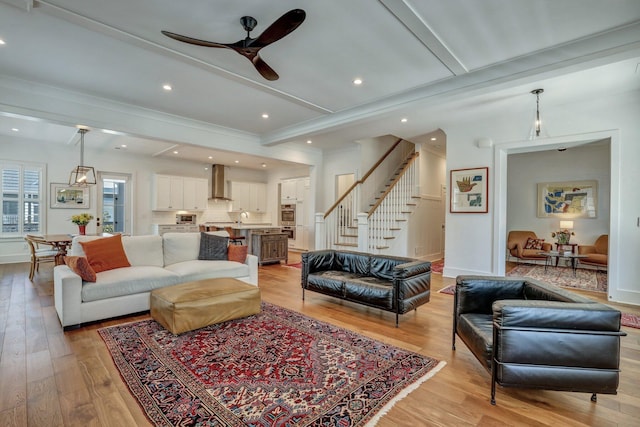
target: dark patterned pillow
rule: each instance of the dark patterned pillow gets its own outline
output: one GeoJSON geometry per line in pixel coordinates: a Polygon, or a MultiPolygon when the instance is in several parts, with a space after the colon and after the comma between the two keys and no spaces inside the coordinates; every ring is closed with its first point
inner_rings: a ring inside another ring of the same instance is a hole
{"type": "Polygon", "coordinates": [[[227,260],[227,250],[229,238],[210,234],[201,231],[200,247],[198,259],[201,260],[227,260]]]}
{"type": "Polygon", "coordinates": [[[541,250],[543,247],[544,239],[534,239],[530,237],[529,237],[526,242],[524,250],[525,249],[532,249],[541,250]]]}

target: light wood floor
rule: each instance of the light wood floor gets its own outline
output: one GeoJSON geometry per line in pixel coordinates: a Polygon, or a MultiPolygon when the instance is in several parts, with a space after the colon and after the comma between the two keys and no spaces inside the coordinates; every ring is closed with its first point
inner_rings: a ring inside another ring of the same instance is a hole
{"type": "MultiPolygon", "coordinates": [[[[352,304],[309,292],[304,304],[301,299],[300,269],[276,265],[260,267],[259,280],[264,300],[410,350],[446,361],[447,366],[396,405],[380,422],[379,426],[493,426],[516,425],[581,426],[640,426],[640,329],[623,328],[629,334],[622,339],[621,381],[618,395],[598,395],[598,403],[590,403],[590,394],[498,388],[497,407],[489,404],[490,376],[460,341],[457,351],[451,351],[451,326],[452,296],[435,292],[454,281],[433,273],[431,301],[414,312],[401,316],[400,328],[394,328],[394,314],[352,304]]],[[[146,315],[103,322],[65,333],[61,329],[53,304],[51,267],[45,266],[31,283],[28,279],[28,264],[0,265],[0,426],[144,426],[150,424],[124,384],[96,330],[103,326],[148,318],[146,315]]],[[[618,307],[622,310],[639,314],[638,307],[618,307]]],[[[300,260],[294,252],[288,262],[300,260]]],[[[605,302],[600,294],[587,294],[605,302]]]]}

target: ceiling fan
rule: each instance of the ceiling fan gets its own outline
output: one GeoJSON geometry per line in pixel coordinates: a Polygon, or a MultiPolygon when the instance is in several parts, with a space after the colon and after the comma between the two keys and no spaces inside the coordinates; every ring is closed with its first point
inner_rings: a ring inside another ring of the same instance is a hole
{"type": "Polygon", "coordinates": [[[193,38],[166,31],[161,31],[164,35],[179,41],[200,46],[219,48],[226,48],[234,50],[248,59],[252,62],[258,72],[266,79],[271,81],[279,79],[278,75],[258,54],[259,50],[284,37],[293,31],[304,21],[306,14],[304,10],[300,9],[294,9],[282,15],[256,38],[251,38],[250,33],[257,24],[257,20],[250,16],[243,16],[239,21],[247,33],[247,37],[237,42],[229,44],[212,42],[193,38]]]}

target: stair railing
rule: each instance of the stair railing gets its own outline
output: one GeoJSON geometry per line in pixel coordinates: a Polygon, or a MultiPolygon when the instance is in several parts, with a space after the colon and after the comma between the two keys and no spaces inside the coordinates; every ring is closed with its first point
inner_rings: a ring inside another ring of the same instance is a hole
{"type": "Polygon", "coordinates": [[[368,200],[373,200],[376,194],[385,194],[387,190],[380,190],[386,180],[390,181],[389,175],[383,176],[390,160],[397,162],[399,158],[406,158],[406,153],[413,153],[413,144],[406,142],[402,145],[403,139],[398,139],[362,177],[351,185],[345,192],[329,209],[325,214],[316,214],[316,249],[340,247],[350,247],[354,250],[359,247],[358,240],[358,226],[357,217],[359,212],[368,211],[370,206],[365,206],[368,200]],[[368,183],[377,183],[375,191],[368,183]]]}

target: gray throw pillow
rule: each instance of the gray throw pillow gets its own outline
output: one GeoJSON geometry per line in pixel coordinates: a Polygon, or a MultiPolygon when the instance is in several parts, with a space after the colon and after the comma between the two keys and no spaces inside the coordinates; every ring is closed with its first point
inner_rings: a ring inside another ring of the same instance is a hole
{"type": "Polygon", "coordinates": [[[201,260],[227,260],[228,237],[224,237],[205,233],[206,232],[201,232],[200,247],[198,259],[201,260]]]}

